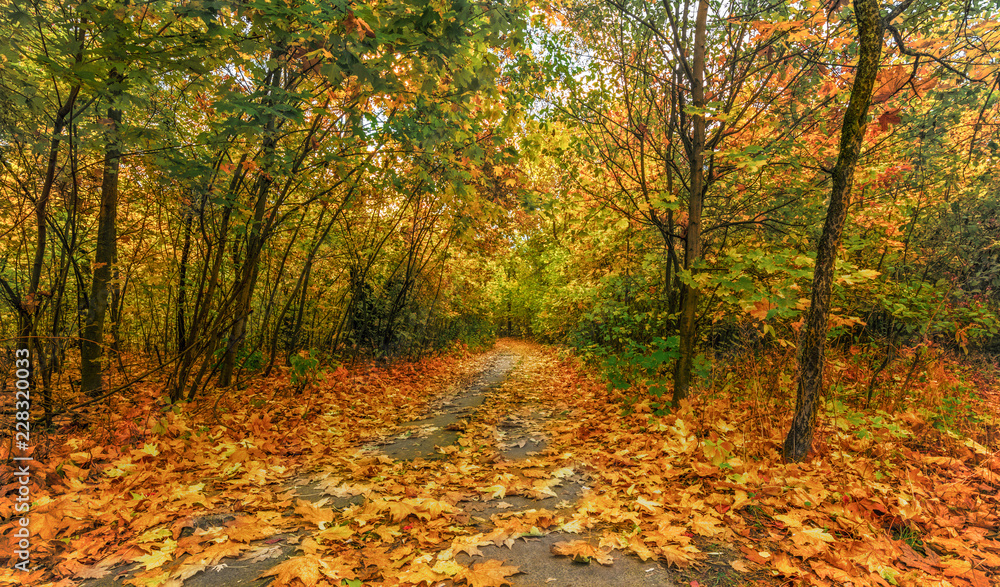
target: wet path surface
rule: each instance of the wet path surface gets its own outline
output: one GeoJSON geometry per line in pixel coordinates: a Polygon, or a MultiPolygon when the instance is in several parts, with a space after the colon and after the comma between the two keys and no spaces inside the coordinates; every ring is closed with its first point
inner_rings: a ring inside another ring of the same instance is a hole
{"type": "Polygon", "coordinates": [[[518,355],[503,353],[494,357],[490,365],[471,385],[451,396],[439,399],[432,408],[434,415],[423,419],[402,424],[403,432],[389,443],[378,448],[382,453],[396,460],[433,459],[445,456],[436,451],[436,447],[444,447],[452,445],[458,440],[465,428],[463,423],[473,416],[484,401],[489,393],[494,392],[505,379],[518,360],[518,355]]]}

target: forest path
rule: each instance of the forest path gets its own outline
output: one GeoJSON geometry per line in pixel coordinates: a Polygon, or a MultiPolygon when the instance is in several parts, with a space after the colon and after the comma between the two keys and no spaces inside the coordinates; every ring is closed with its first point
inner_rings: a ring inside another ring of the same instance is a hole
{"type": "MultiPolygon", "coordinates": [[[[385,367],[339,368],[302,395],[293,392],[286,373],[238,391],[221,390],[198,405],[167,406],[138,438],[126,427],[160,398],[155,388],[129,399],[137,406],[119,410],[126,444],[73,437],[69,454],[49,456],[45,475],[54,497],[32,504],[31,531],[48,554],[24,584],[101,587],[124,585],[184,587],[223,585],[485,587],[642,585],[691,586],[780,585],[804,580],[820,587],[847,585],[931,585],[944,575],[954,587],[995,585],[999,563],[1000,456],[912,412],[898,416],[840,411],[823,419],[816,456],[807,463],[782,464],[779,453],[786,425],[746,399],[734,404],[731,394],[708,390],[668,415],[656,415],[655,399],[640,388],[617,391],[577,360],[540,345],[504,340],[487,353],[443,356],[385,367]]],[[[955,383],[936,367],[926,390],[955,383]]]]}
{"type": "Polygon", "coordinates": [[[475,374],[468,383],[451,388],[431,399],[421,416],[398,426],[391,434],[366,442],[351,453],[285,481],[281,495],[286,506],[280,517],[266,508],[256,512],[250,502],[242,511],[196,516],[187,521],[177,538],[178,544],[208,536],[199,547],[177,552],[173,561],[151,575],[140,564],[85,584],[89,587],[107,587],[129,584],[162,584],[191,587],[218,585],[492,585],[533,586],[674,585],[670,572],[654,561],[643,562],[616,549],[593,517],[603,494],[589,468],[576,455],[550,443],[566,420],[572,396],[552,391],[569,389],[565,366],[540,346],[503,340],[495,348],[475,359],[468,369],[475,374]],[[231,556],[218,546],[239,541],[231,556]]]}

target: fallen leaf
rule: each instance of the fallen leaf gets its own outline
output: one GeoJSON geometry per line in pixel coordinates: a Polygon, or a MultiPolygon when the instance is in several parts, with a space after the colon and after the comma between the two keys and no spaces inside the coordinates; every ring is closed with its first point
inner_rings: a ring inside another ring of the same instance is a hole
{"type": "Polygon", "coordinates": [[[474,564],[471,568],[463,570],[454,577],[458,580],[465,580],[473,587],[500,587],[511,584],[505,578],[511,576],[520,572],[518,567],[508,566],[503,566],[502,561],[496,560],[488,560],[484,562],[474,564]]]}
{"type": "Polygon", "coordinates": [[[612,549],[608,548],[599,550],[584,540],[575,540],[567,542],[558,542],[553,544],[550,550],[552,554],[559,556],[567,556],[572,557],[573,562],[587,564],[592,560],[597,562],[602,565],[609,566],[613,564],[613,558],[610,553],[612,549]]]}
{"type": "Polygon", "coordinates": [[[321,575],[315,556],[303,556],[289,559],[259,575],[258,578],[264,578],[270,576],[275,576],[274,585],[279,587],[292,584],[294,580],[298,579],[307,587],[311,587],[317,584],[321,575]]]}

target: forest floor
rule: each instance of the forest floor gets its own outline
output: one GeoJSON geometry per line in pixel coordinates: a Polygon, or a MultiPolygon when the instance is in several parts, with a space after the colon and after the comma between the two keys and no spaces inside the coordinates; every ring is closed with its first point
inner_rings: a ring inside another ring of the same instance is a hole
{"type": "MultiPolygon", "coordinates": [[[[161,405],[159,390],[150,388],[96,415],[87,432],[62,431],[63,442],[35,455],[30,518],[32,573],[0,569],[0,582],[40,585],[306,585],[551,586],[924,585],[987,587],[1000,579],[1000,540],[997,514],[1000,460],[993,449],[949,430],[925,410],[862,414],[845,409],[821,417],[813,457],[803,464],[782,464],[779,452],[788,412],[762,408],[759,393],[736,402],[733,390],[705,395],[667,416],[653,416],[648,402],[613,390],[580,363],[539,345],[505,340],[489,352],[432,358],[388,367],[339,368],[298,396],[284,374],[180,408],[161,405]]],[[[9,498],[1,504],[4,555],[11,556],[15,515],[9,498]]],[[[931,393],[958,380],[933,366],[922,381],[931,393]]],[[[10,498],[19,482],[7,476],[2,490],[10,498]]]]}

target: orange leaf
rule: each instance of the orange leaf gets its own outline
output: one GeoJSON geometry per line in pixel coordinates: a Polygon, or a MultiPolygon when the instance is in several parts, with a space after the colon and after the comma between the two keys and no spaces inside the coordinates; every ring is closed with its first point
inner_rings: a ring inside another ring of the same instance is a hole
{"type": "Polygon", "coordinates": [[[233,558],[238,556],[250,546],[236,542],[226,541],[222,543],[210,545],[199,552],[195,558],[201,563],[207,565],[216,565],[224,558],[233,558]]]}
{"type": "Polygon", "coordinates": [[[895,66],[886,68],[879,72],[877,79],[879,86],[872,98],[872,104],[876,104],[884,102],[889,99],[904,86],[909,82],[910,78],[909,70],[903,66],[895,66]]]}
{"type": "Polygon", "coordinates": [[[788,577],[797,577],[802,575],[802,571],[796,566],[792,562],[789,556],[782,552],[772,554],[770,564],[776,573],[788,577]]]}
{"type": "Polygon", "coordinates": [[[630,539],[629,548],[633,552],[644,562],[651,559],[655,556],[652,552],[638,536],[634,536],[630,539]]]}
{"type": "Polygon", "coordinates": [[[712,537],[724,532],[723,528],[719,527],[720,520],[710,516],[704,516],[699,514],[695,514],[691,527],[697,534],[708,537],[712,537]]]}
{"type": "Polygon", "coordinates": [[[268,538],[276,533],[277,529],[272,526],[263,523],[255,517],[246,516],[242,516],[227,524],[226,533],[231,540],[242,542],[249,542],[268,538]]]}

